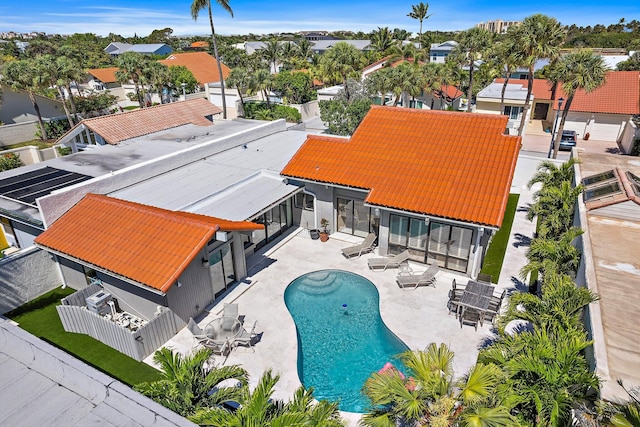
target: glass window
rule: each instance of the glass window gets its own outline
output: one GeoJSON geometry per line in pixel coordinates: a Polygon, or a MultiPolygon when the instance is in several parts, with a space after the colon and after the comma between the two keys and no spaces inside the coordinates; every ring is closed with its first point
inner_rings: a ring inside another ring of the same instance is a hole
{"type": "Polygon", "coordinates": [[[584,200],[587,201],[605,196],[610,196],[621,192],[618,182],[613,182],[605,185],[585,189],[584,194],[584,200]]]}
{"type": "Polygon", "coordinates": [[[312,195],[301,192],[295,194],[294,199],[294,204],[296,208],[311,211],[313,211],[314,207],[314,199],[312,195]]]}
{"type": "Polygon", "coordinates": [[[407,242],[407,234],[408,218],[396,215],[391,215],[390,220],[390,226],[389,243],[392,245],[400,245],[406,248],[407,242]]]}
{"type": "Polygon", "coordinates": [[[428,235],[428,226],[424,220],[412,218],[410,221],[409,237],[408,246],[415,249],[426,250],[428,235]]]}
{"type": "Polygon", "coordinates": [[[640,177],[639,177],[634,174],[630,172],[627,172],[627,176],[632,185],[632,188],[636,196],[640,196],[640,177]]]}
{"type": "Polygon", "coordinates": [[[511,106],[505,106],[504,109],[504,115],[508,115],[510,119],[514,119],[514,120],[519,118],[523,110],[523,107],[511,106]]]}
{"type": "Polygon", "coordinates": [[[585,177],[582,181],[583,185],[588,186],[597,183],[613,179],[617,178],[616,177],[612,169],[608,171],[587,177],[585,177]]]}

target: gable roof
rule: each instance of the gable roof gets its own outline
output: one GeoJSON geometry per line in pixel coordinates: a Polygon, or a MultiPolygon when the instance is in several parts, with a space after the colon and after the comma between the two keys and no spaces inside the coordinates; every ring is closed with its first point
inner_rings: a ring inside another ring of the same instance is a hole
{"type": "MultiPolygon", "coordinates": [[[[220,80],[216,59],[206,52],[191,52],[187,53],[175,53],[170,55],[166,59],[158,61],[167,66],[185,66],[194,76],[200,85],[210,83],[219,82],[220,80]]],[[[228,77],[231,72],[229,67],[222,63],[221,65],[224,80],[228,77]]]]}
{"type": "Polygon", "coordinates": [[[501,225],[521,141],[520,137],[503,135],[508,120],[507,116],[464,113],[379,106],[373,106],[350,139],[311,135],[282,171],[283,176],[370,190],[364,202],[373,205],[496,227],[501,225]]]}
{"type": "Polygon", "coordinates": [[[166,293],[200,251],[211,239],[216,231],[247,231],[261,229],[261,225],[245,221],[232,221],[185,212],[176,212],[95,194],[88,194],[37,238],[35,244],[72,257],[152,288],[166,293]]]}
{"type": "MultiPolygon", "coordinates": [[[[589,93],[582,89],[577,91],[571,104],[570,111],[579,112],[605,113],[616,114],[640,114],[640,71],[611,71],[606,73],[605,83],[600,87],[589,93]]],[[[541,100],[551,100],[551,93],[552,85],[549,81],[542,79],[534,79],[533,90],[534,99],[541,100]]],[[[558,109],[557,100],[561,97],[567,100],[567,96],[559,83],[553,108],[558,109]]],[[[510,79],[508,84],[521,85],[526,91],[528,80],[516,80],[510,79]]],[[[505,79],[495,79],[495,83],[503,83],[505,79]]]]}
{"type": "Polygon", "coordinates": [[[99,80],[104,83],[113,83],[117,81],[115,74],[119,69],[118,67],[107,67],[109,68],[89,69],[87,71],[88,73],[99,80]]]}
{"type": "Polygon", "coordinates": [[[440,98],[441,93],[445,95],[447,99],[454,100],[459,98],[465,94],[456,87],[457,86],[451,85],[442,85],[440,91],[434,91],[433,93],[435,97],[440,98]]]}
{"type": "Polygon", "coordinates": [[[73,133],[79,128],[84,126],[103,138],[108,144],[115,144],[133,138],[188,124],[203,126],[211,126],[212,122],[205,117],[221,113],[221,109],[203,98],[198,98],[191,100],[176,102],[140,109],[82,120],[57,141],[64,141],[69,134],[73,133]]]}

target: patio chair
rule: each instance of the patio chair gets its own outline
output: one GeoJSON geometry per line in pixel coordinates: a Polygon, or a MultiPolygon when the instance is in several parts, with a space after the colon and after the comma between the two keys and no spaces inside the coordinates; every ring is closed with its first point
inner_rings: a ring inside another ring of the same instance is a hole
{"type": "Polygon", "coordinates": [[[506,290],[503,290],[502,295],[501,293],[500,297],[493,296],[490,301],[488,309],[491,310],[498,312],[500,310],[502,302],[506,293],[506,290]]]}
{"type": "Polygon", "coordinates": [[[243,345],[247,345],[251,348],[253,352],[255,352],[252,343],[257,334],[255,331],[257,324],[257,319],[253,324],[253,325],[250,331],[243,329],[240,335],[234,339],[233,344],[234,346],[243,345]]]}
{"type": "Polygon", "coordinates": [[[228,341],[219,341],[208,338],[200,343],[202,346],[211,350],[215,354],[220,355],[224,355],[230,353],[230,345],[228,341]]]}
{"type": "Polygon", "coordinates": [[[482,316],[480,312],[476,309],[466,307],[462,307],[462,309],[459,318],[461,329],[464,324],[475,326],[474,327],[477,332],[478,323],[482,322],[482,316]]]}
{"type": "Polygon", "coordinates": [[[399,286],[404,289],[410,287],[414,289],[421,285],[427,286],[431,285],[431,286],[435,287],[436,281],[436,275],[439,270],[439,266],[436,264],[431,264],[427,270],[422,273],[417,274],[405,275],[400,275],[395,278],[399,286]]]}
{"type": "Polygon", "coordinates": [[[449,314],[454,313],[452,312],[457,312],[458,308],[458,304],[457,304],[460,300],[465,290],[465,285],[461,286],[457,284],[455,279],[453,279],[452,284],[452,288],[449,292],[449,298],[447,306],[449,310],[449,314]]]}
{"type": "Polygon", "coordinates": [[[373,270],[377,269],[382,268],[382,272],[388,268],[398,268],[402,262],[409,260],[410,254],[408,250],[406,250],[398,254],[391,257],[376,258],[372,258],[368,260],[368,265],[369,269],[373,270]]]}
{"type": "Polygon", "coordinates": [[[360,256],[365,253],[371,252],[374,248],[377,237],[374,233],[369,233],[365,238],[360,244],[342,249],[342,252],[345,257],[350,258],[354,256],[360,256]]]}
{"type": "Polygon", "coordinates": [[[225,303],[223,306],[223,315],[222,313],[223,320],[221,325],[223,330],[228,330],[232,328],[235,324],[234,320],[238,320],[238,304],[232,303],[225,303]]]}

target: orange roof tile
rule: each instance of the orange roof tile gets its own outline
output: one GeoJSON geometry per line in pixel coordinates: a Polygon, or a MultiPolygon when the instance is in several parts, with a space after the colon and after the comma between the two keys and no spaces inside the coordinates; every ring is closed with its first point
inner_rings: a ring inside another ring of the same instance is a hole
{"type": "Polygon", "coordinates": [[[462,113],[379,106],[373,106],[350,139],[311,135],[281,172],[285,176],[370,190],[365,201],[369,204],[496,227],[501,225],[521,141],[520,137],[503,135],[508,120],[507,116],[462,113]]]}
{"type": "Polygon", "coordinates": [[[224,231],[257,230],[264,226],[247,221],[231,221],[184,212],[175,212],[95,194],[88,194],[34,240],[38,245],[70,256],[152,288],[166,293],[196,256],[218,230],[224,231]]]}
{"type": "MultiPolygon", "coordinates": [[[[581,89],[577,91],[571,104],[570,111],[583,112],[621,114],[640,114],[640,71],[611,71],[606,73],[606,80],[604,85],[589,93],[581,89]]],[[[542,79],[535,79],[533,89],[534,98],[541,100],[551,100],[551,83],[542,79]]],[[[563,91],[560,83],[557,88],[557,92],[555,98],[554,109],[558,108],[557,101],[560,97],[567,99],[567,94],[563,91]]],[[[527,80],[509,80],[509,83],[520,84],[527,88],[527,80]]],[[[505,79],[496,79],[496,83],[502,83],[505,79]]]]}
{"type": "Polygon", "coordinates": [[[202,97],[190,100],[159,105],[151,107],[87,119],[83,120],[58,140],[64,139],[68,133],[72,132],[79,126],[84,125],[104,139],[108,144],[115,144],[133,138],[188,124],[192,124],[200,126],[211,126],[212,122],[204,116],[218,114],[223,111],[202,97]]]}
{"type": "Polygon", "coordinates": [[[192,48],[208,48],[209,46],[208,42],[204,41],[195,41],[197,42],[192,42],[191,45],[192,48]]]}
{"type": "MultiPolygon", "coordinates": [[[[196,79],[201,85],[220,81],[216,59],[206,52],[191,52],[187,53],[174,53],[165,59],[158,61],[167,66],[184,66],[189,69],[196,79]]],[[[224,64],[221,63],[224,80],[228,77],[232,70],[224,64]]]]}
{"type": "Polygon", "coordinates": [[[87,72],[99,80],[104,83],[113,83],[117,81],[115,74],[119,69],[118,67],[111,67],[107,68],[91,69],[87,70],[87,72]]]}
{"type": "MultiPolygon", "coordinates": [[[[452,85],[444,85],[441,87],[441,91],[445,94],[446,94],[446,98],[454,100],[464,95],[465,94],[456,87],[452,85]]],[[[438,98],[440,97],[440,92],[438,91],[433,91],[434,95],[438,98]]]]}

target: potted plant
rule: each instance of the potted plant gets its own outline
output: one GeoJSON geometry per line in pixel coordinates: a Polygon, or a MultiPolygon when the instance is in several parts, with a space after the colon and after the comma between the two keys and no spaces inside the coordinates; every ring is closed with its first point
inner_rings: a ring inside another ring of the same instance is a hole
{"type": "Polygon", "coordinates": [[[329,222],[326,218],[322,218],[320,222],[321,228],[322,228],[320,232],[320,239],[322,242],[326,242],[328,240],[329,232],[327,228],[329,226],[329,222]]]}

